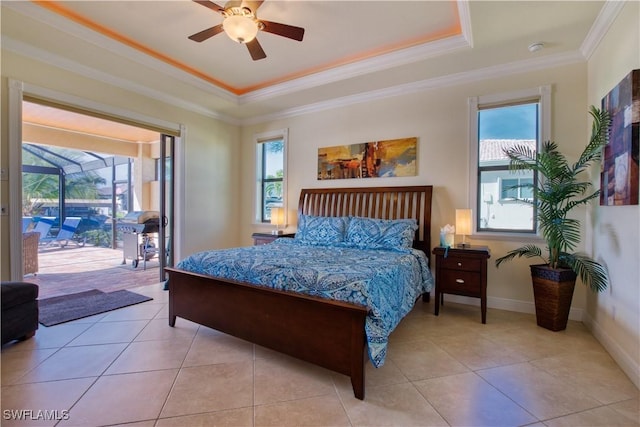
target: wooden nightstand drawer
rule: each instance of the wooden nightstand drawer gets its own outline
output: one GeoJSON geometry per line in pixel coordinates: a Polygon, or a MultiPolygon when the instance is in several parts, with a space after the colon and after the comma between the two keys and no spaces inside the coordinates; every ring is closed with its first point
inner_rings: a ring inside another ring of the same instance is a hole
{"type": "Polygon", "coordinates": [[[264,245],[273,242],[275,239],[275,235],[274,237],[268,236],[270,237],[254,237],[254,245],[264,245]]]}
{"type": "Polygon", "coordinates": [[[479,272],[483,261],[479,259],[474,259],[463,257],[453,256],[449,256],[445,258],[443,257],[441,261],[441,268],[446,269],[450,269],[479,272]]]}
{"type": "Polygon", "coordinates": [[[442,269],[441,272],[439,285],[441,292],[468,296],[473,297],[481,297],[481,278],[480,273],[476,272],[450,270],[446,269],[442,269]]]}
{"type": "Polygon", "coordinates": [[[277,235],[272,234],[268,233],[252,233],[252,237],[254,241],[254,246],[259,245],[263,245],[268,244],[281,237],[288,237],[292,238],[295,237],[295,233],[288,233],[277,235]]]}

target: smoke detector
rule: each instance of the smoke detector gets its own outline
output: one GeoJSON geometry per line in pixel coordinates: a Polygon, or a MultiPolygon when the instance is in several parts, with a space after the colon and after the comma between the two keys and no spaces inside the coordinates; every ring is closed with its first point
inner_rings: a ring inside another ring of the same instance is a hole
{"type": "Polygon", "coordinates": [[[544,48],[544,43],[542,42],[535,42],[528,46],[528,50],[532,53],[539,51],[544,48]]]}

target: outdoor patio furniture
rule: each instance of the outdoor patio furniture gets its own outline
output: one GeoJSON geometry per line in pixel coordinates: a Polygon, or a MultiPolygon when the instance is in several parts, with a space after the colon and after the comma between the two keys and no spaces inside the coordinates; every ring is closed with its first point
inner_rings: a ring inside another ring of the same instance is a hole
{"type": "Polygon", "coordinates": [[[40,233],[33,231],[23,233],[23,273],[24,275],[37,273],[39,268],[38,257],[38,250],[40,233]]]}
{"type": "Polygon", "coordinates": [[[43,239],[47,238],[51,228],[55,222],[56,217],[39,217],[33,229],[33,231],[40,233],[40,238],[43,239]]]}
{"type": "Polygon", "coordinates": [[[29,227],[30,227],[33,221],[33,218],[31,217],[22,217],[22,231],[23,233],[27,231],[29,231],[29,227]]]}
{"type": "Polygon", "coordinates": [[[36,284],[24,282],[2,282],[0,285],[1,292],[0,296],[1,306],[1,344],[3,345],[14,340],[22,340],[27,339],[33,336],[38,328],[38,302],[37,300],[39,288],[36,284]]]}
{"type": "Polygon", "coordinates": [[[80,241],[74,238],[77,229],[82,219],[83,218],[77,217],[67,217],[61,227],[58,233],[55,237],[42,239],[41,240],[42,243],[46,243],[49,245],[57,244],[61,247],[65,247],[67,245],[71,242],[79,246],[84,245],[84,241],[80,241]]]}

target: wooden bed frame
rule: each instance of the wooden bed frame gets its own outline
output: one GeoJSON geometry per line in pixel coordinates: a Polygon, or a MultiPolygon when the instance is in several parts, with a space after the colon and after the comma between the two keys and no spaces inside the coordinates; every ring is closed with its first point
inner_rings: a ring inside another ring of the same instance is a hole
{"type": "MultiPolygon", "coordinates": [[[[175,326],[177,316],[349,376],[356,398],[364,399],[365,380],[364,375],[366,338],[365,333],[365,319],[368,310],[363,306],[266,288],[245,283],[193,273],[174,268],[165,268],[169,275],[169,326],[175,326]]],[[[428,258],[431,250],[430,239],[432,186],[405,186],[398,187],[307,189],[301,191],[298,209],[299,214],[323,216],[359,216],[388,219],[415,218],[419,225],[413,247],[424,251],[428,258]]]]}

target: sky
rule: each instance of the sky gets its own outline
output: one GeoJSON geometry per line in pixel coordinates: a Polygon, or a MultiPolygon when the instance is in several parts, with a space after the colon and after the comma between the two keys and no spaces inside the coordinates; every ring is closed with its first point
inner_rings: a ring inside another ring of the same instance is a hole
{"type": "Polygon", "coordinates": [[[519,105],[480,110],[479,115],[479,139],[536,139],[537,108],[537,104],[524,104],[519,105]]]}

